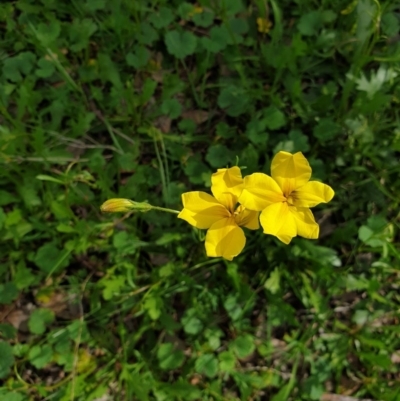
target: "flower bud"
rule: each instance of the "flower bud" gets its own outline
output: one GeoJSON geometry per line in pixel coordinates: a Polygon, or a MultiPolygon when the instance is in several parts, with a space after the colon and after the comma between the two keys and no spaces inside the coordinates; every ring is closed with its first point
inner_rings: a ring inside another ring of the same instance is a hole
{"type": "Polygon", "coordinates": [[[135,202],[132,201],[128,199],[122,198],[114,198],[108,200],[102,204],[100,208],[102,212],[107,212],[111,213],[116,212],[126,212],[131,210],[135,208],[135,202]]]}

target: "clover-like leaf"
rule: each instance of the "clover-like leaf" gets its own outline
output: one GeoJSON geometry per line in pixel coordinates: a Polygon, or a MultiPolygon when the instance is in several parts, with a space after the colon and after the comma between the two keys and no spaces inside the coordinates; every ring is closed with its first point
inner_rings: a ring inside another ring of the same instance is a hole
{"type": "Polygon", "coordinates": [[[165,43],[167,47],[168,52],[179,59],[183,59],[188,56],[194,53],[196,49],[197,45],[197,37],[190,32],[182,32],[175,30],[168,32],[165,36],[165,43]]]}

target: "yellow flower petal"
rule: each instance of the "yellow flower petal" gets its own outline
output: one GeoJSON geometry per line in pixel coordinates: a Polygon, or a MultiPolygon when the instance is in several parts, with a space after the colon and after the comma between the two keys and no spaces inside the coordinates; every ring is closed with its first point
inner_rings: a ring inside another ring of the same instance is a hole
{"type": "Polygon", "coordinates": [[[297,234],[305,238],[312,239],[317,239],[319,235],[319,225],[315,221],[314,217],[310,209],[306,208],[300,208],[290,207],[290,211],[294,217],[296,224],[297,230],[297,234]]]}
{"type": "Polygon", "coordinates": [[[254,173],[244,178],[244,188],[239,198],[239,202],[247,209],[258,211],[261,211],[271,204],[286,201],[279,186],[270,176],[262,173],[254,173]]]}
{"type": "Polygon", "coordinates": [[[225,206],[233,213],[238,198],[242,191],[243,187],[243,181],[241,173],[240,168],[236,166],[227,169],[218,169],[217,173],[212,174],[211,181],[212,183],[211,190],[214,196],[219,202],[225,206]]]}
{"type": "Polygon", "coordinates": [[[277,237],[279,240],[287,245],[290,243],[293,237],[281,235],[278,235],[277,237]]]}
{"type": "Polygon", "coordinates": [[[286,202],[279,202],[281,203],[276,203],[269,206],[263,210],[260,216],[260,222],[265,234],[269,234],[277,236],[282,242],[287,243],[291,242],[288,238],[296,237],[297,233],[297,228],[295,219],[293,215],[289,209],[290,209],[286,202]]]}
{"type": "Polygon", "coordinates": [[[333,197],[334,193],[333,189],[329,186],[325,184],[315,181],[310,181],[303,186],[297,189],[294,194],[294,205],[298,207],[313,207],[321,203],[326,203],[330,201],[333,197]]]}
{"type": "Polygon", "coordinates": [[[222,219],[230,216],[230,214],[226,208],[222,205],[212,196],[204,192],[196,191],[192,192],[189,192],[182,194],[182,200],[184,207],[177,217],[183,219],[193,226],[202,229],[206,229],[216,222],[222,219]]]}
{"type": "Polygon", "coordinates": [[[311,168],[307,160],[301,152],[295,153],[294,155],[288,152],[280,151],[275,156],[272,161],[271,168],[271,176],[279,185],[286,197],[289,196],[291,192],[305,185],[309,180],[311,176],[311,168]]]}
{"type": "Polygon", "coordinates": [[[258,31],[261,33],[267,33],[269,32],[271,27],[272,27],[272,22],[265,18],[258,17],[256,20],[258,27],[258,31]]]}
{"type": "Polygon", "coordinates": [[[257,230],[259,227],[259,212],[248,210],[241,205],[236,209],[235,214],[235,220],[236,222],[239,226],[248,228],[252,230],[257,230]]]}
{"type": "Polygon", "coordinates": [[[207,232],[205,242],[207,256],[212,257],[222,257],[228,260],[232,260],[236,256],[243,250],[246,240],[243,230],[235,223],[234,217],[230,217],[218,221],[211,226],[207,232]]]}

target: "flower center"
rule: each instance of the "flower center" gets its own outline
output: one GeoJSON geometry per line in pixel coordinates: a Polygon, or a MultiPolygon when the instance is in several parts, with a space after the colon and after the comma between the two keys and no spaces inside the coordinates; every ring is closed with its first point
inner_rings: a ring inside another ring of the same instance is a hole
{"type": "Polygon", "coordinates": [[[242,205],[238,205],[232,214],[233,218],[234,217],[237,224],[240,225],[240,223],[242,218],[242,214],[245,210],[245,207],[242,205]]]}
{"type": "Polygon", "coordinates": [[[234,216],[239,216],[245,209],[242,205],[238,205],[235,209],[233,213],[234,216]]]}
{"type": "Polygon", "coordinates": [[[290,196],[286,196],[287,203],[291,206],[293,206],[295,202],[296,198],[294,193],[292,191],[292,193],[288,195],[290,196]]]}

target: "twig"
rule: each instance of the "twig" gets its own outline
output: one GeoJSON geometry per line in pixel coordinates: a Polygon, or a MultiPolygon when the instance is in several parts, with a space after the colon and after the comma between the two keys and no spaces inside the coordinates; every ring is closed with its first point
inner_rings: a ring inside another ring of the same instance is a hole
{"type": "Polygon", "coordinates": [[[377,401],[379,400],[365,399],[361,399],[349,396],[341,395],[340,394],[324,393],[321,398],[320,401],[377,401]]]}
{"type": "Polygon", "coordinates": [[[74,401],[75,397],[75,376],[79,359],[79,348],[81,340],[82,333],[84,321],[84,313],[82,303],[83,296],[87,285],[93,274],[94,273],[90,273],[83,283],[82,288],[81,296],[79,302],[80,321],[80,325],[78,335],[76,341],[74,352],[74,356],[73,365],[71,373],[71,384],[70,401],[74,401]]]}

